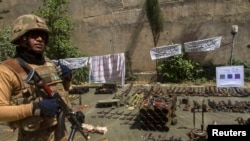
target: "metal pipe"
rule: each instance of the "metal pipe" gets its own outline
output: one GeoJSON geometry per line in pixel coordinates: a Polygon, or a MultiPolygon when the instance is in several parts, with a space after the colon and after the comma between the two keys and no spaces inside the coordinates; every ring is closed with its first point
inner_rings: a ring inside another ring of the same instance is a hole
{"type": "Polygon", "coordinates": [[[234,43],[235,38],[235,34],[233,34],[232,44],[231,51],[230,64],[232,66],[233,57],[234,43]]]}
{"type": "Polygon", "coordinates": [[[232,45],[231,50],[230,63],[231,67],[233,63],[233,53],[234,47],[235,35],[237,34],[238,30],[238,26],[237,25],[233,25],[232,28],[231,32],[232,36],[232,45]]]}

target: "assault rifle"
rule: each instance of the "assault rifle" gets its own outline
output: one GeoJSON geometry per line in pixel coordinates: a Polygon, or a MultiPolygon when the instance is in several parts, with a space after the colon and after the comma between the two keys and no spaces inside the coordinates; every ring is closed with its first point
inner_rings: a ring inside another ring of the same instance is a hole
{"type": "Polygon", "coordinates": [[[19,63],[28,75],[27,80],[28,81],[33,80],[35,85],[42,89],[47,93],[41,96],[45,98],[48,97],[55,98],[57,103],[59,106],[61,110],[58,117],[59,123],[63,120],[60,118],[62,118],[66,117],[71,124],[71,133],[70,133],[68,141],[73,141],[74,136],[76,131],[79,131],[86,140],[90,139],[89,138],[89,136],[87,132],[84,132],[82,125],[82,123],[84,123],[85,118],[84,114],[80,111],[75,112],[70,108],[67,105],[57,91],[52,91],[50,87],[46,84],[39,74],[27,64],[20,58],[16,58],[19,63]]]}

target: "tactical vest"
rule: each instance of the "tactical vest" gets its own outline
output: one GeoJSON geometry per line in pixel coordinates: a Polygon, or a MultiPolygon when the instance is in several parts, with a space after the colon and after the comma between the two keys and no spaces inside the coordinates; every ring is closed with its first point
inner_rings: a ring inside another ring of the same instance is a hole
{"type": "MultiPolygon", "coordinates": [[[[10,105],[16,105],[25,104],[33,102],[37,102],[42,100],[41,93],[44,93],[44,91],[40,89],[38,89],[32,81],[27,82],[26,79],[28,75],[27,74],[19,64],[16,59],[8,59],[0,63],[5,65],[9,68],[15,73],[18,78],[21,85],[20,90],[12,92],[11,97],[10,105]]],[[[57,91],[65,101],[65,103],[69,104],[68,96],[65,90],[64,89],[62,81],[60,77],[59,76],[54,63],[48,59],[46,57],[46,65],[43,65],[39,66],[30,64],[30,65],[43,79],[48,85],[51,89],[53,91],[57,91]]],[[[42,118],[38,115],[34,115],[34,116],[23,119],[19,121],[10,122],[9,124],[13,129],[18,128],[22,128],[26,131],[34,131],[38,129],[43,129],[57,124],[56,119],[57,118],[42,118]]]]}

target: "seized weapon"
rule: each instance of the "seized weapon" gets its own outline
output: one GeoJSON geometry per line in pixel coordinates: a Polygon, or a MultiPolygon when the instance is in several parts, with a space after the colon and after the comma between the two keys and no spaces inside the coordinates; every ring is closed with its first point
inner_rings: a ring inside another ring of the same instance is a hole
{"type": "MultiPolygon", "coordinates": [[[[192,110],[193,114],[193,122],[194,128],[190,130],[187,134],[188,137],[193,141],[206,141],[207,139],[207,133],[204,129],[204,107],[203,107],[205,104],[204,105],[205,101],[204,99],[202,102],[202,118],[201,129],[196,129],[195,126],[195,110],[192,110]]],[[[195,104],[194,107],[195,109],[195,104]]]]}
{"type": "Polygon", "coordinates": [[[106,83],[104,84],[100,87],[97,87],[95,93],[96,94],[112,94],[116,92],[117,92],[117,85],[115,84],[110,83],[112,84],[110,84],[106,83]]]}
{"type": "Polygon", "coordinates": [[[199,113],[200,106],[201,107],[199,103],[197,101],[193,100],[193,106],[194,104],[193,110],[196,110],[197,109],[199,113]]]}
{"type": "Polygon", "coordinates": [[[33,80],[35,85],[39,88],[43,89],[46,93],[47,94],[41,93],[44,94],[42,97],[51,97],[55,98],[57,103],[61,109],[58,120],[59,123],[65,120],[60,119],[66,117],[72,125],[71,128],[72,129],[68,140],[71,141],[73,140],[76,130],[77,132],[78,130],[87,141],[90,138],[88,134],[89,133],[84,132],[83,129],[82,124],[83,124],[85,119],[85,115],[80,111],[75,112],[67,106],[67,105],[57,91],[52,91],[50,87],[48,86],[37,72],[27,64],[20,58],[16,58],[19,63],[28,75],[27,80],[28,81],[33,80]]]}
{"type": "Polygon", "coordinates": [[[140,128],[144,130],[152,130],[165,131],[169,131],[169,128],[172,123],[177,123],[173,119],[175,115],[176,106],[176,102],[177,100],[176,95],[160,95],[156,93],[153,92],[154,90],[152,86],[149,91],[150,92],[146,92],[146,94],[142,103],[141,104],[139,111],[140,120],[139,118],[140,126],[140,128]]]}
{"type": "Polygon", "coordinates": [[[115,94],[113,98],[109,99],[106,99],[97,101],[96,106],[97,107],[113,106],[111,107],[115,106],[118,107],[124,105],[123,100],[123,96],[127,96],[129,92],[130,92],[133,85],[133,82],[128,89],[122,93],[120,94],[115,94]]]}
{"type": "Polygon", "coordinates": [[[127,96],[131,90],[133,86],[133,83],[131,83],[129,87],[125,92],[125,93],[121,95],[124,96],[122,95],[127,96]]]}
{"type": "Polygon", "coordinates": [[[184,104],[183,111],[189,111],[190,103],[189,102],[189,98],[187,97],[188,98],[183,98],[182,100],[182,104],[184,104]]]}
{"type": "Polygon", "coordinates": [[[132,109],[136,108],[139,102],[140,100],[141,102],[141,98],[142,99],[144,95],[145,89],[139,89],[130,97],[129,98],[126,102],[126,106],[129,108],[133,108],[132,109]]]}
{"type": "Polygon", "coordinates": [[[116,95],[112,98],[115,99],[119,99],[120,101],[120,105],[125,105],[126,102],[129,98],[128,94],[129,94],[132,88],[133,84],[132,82],[128,89],[126,89],[123,93],[119,94],[114,94],[116,95]]]}
{"type": "Polygon", "coordinates": [[[204,130],[204,108],[203,108],[205,100],[203,100],[202,103],[203,103],[202,106],[202,118],[201,129],[202,133],[204,130]]]}
{"type": "Polygon", "coordinates": [[[234,120],[237,121],[239,125],[250,125],[250,118],[249,118],[245,120],[241,117],[238,117],[234,120]]]}
{"type": "Polygon", "coordinates": [[[119,107],[120,105],[120,99],[104,99],[106,100],[101,100],[97,101],[96,106],[97,107],[101,107],[110,106],[111,104],[112,108],[114,106],[119,107]]]}
{"type": "Polygon", "coordinates": [[[207,141],[207,133],[204,131],[199,130],[201,129],[191,129],[186,135],[188,136],[191,141],[207,141]]]}
{"type": "Polygon", "coordinates": [[[191,111],[193,112],[193,124],[195,130],[195,107],[193,107],[191,111]]]}

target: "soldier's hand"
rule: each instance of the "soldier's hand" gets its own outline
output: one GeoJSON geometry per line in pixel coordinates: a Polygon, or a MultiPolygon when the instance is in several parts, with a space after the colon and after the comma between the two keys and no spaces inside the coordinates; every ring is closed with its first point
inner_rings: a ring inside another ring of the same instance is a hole
{"type": "Polygon", "coordinates": [[[34,102],[33,105],[33,114],[36,115],[40,115],[42,117],[52,118],[53,117],[57,114],[59,108],[56,102],[56,99],[45,99],[39,102],[34,102]]]}
{"type": "Polygon", "coordinates": [[[57,70],[59,74],[62,78],[63,80],[67,80],[70,81],[72,77],[72,74],[70,69],[68,69],[70,68],[65,65],[60,64],[60,65],[57,66],[57,70]]]}

